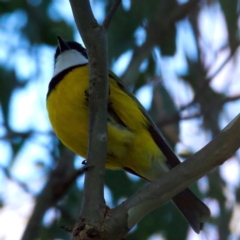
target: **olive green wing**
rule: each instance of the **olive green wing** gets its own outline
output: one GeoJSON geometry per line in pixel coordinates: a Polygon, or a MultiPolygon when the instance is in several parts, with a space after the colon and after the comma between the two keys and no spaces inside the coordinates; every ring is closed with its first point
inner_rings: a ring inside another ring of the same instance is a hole
{"type": "Polygon", "coordinates": [[[162,152],[166,158],[167,159],[166,163],[170,170],[176,166],[181,163],[177,156],[175,154],[162,135],[148,114],[141,104],[137,99],[131,92],[121,81],[113,72],[109,71],[109,77],[113,78],[117,83],[120,89],[130,96],[137,104],[139,108],[148,121],[149,122],[148,129],[153,139],[162,152]]]}

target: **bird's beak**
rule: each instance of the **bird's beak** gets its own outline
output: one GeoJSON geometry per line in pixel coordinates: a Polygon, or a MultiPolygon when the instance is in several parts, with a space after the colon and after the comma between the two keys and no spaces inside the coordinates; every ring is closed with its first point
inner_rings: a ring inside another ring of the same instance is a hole
{"type": "Polygon", "coordinates": [[[59,48],[61,53],[65,51],[70,49],[70,48],[67,43],[67,42],[63,40],[60,36],[57,36],[58,44],[59,48]]]}

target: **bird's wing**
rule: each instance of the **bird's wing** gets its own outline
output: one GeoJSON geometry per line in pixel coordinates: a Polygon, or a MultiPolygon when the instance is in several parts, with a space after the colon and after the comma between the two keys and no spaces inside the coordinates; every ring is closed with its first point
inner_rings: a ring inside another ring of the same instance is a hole
{"type": "Polygon", "coordinates": [[[162,152],[165,156],[167,160],[166,163],[170,170],[176,166],[181,163],[177,156],[175,154],[162,135],[146,111],[141,104],[137,99],[131,92],[121,81],[113,72],[109,71],[109,77],[113,78],[117,83],[119,87],[120,88],[134,100],[137,104],[139,108],[148,121],[149,123],[148,130],[150,133],[153,139],[162,152]]]}

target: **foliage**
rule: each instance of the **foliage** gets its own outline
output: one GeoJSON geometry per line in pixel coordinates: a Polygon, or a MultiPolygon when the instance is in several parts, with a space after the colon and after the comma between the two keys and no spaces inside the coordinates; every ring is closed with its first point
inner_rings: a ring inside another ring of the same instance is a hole
{"type": "MultiPolygon", "coordinates": [[[[109,29],[109,61],[112,68],[122,54],[128,51],[132,51],[130,62],[122,77],[126,84],[136,93],[143,87],[149,86],[152,96],[148,111],[173,148],[181,141],[181,125],[189,119],[198,119],[194,123],[201,127],[201,135],[208,134],[209,138],[217,135],[222,127],[222,123],[228,116],[228,108],[231,103],[239,105],[240,91],[235,91],[235,96],[230,91],[218,90],[213,83],[230,62],[234,70],[237,66],[238,34],[238,1],[217,0],[213,1],[189,1],[182,4],[175,0],[141,1],[132,0],[124,2],[119,8],[113,19],[109,29]],[[212,19],[220,15],[222,19],[221,27],[226,30],[225,39],[215,48],[214,37],[207,39],[200,23],[207,11],[211,11],[212,19]],[[226,56],[225,51],[229,52],[226,62],[222,65],[215,66],[219,55],[226,56]],[[187,43],[194,43],[192,50],[184,46],[183,39],[178,36],[185,31],[187,43]],[[168,67],[166,63],[167,58],[170,63],[174,61],[183,63],[179,69],[168,67]],[[181,59],[176,59],[177,55],[181,55],[181,59]],[[181,93],[176,85],[180,86],[181,93]]],[[[12,119],[14,115],[12,104],[17,91],[24,90],[33,83],[35,89],[43,88],[41,84],[36,84],[36,79],[47,76],[42,71],[42,62],[41,57],[43,46],[55,47],[57,34],[68,40],[74,39],[75,33],[73,22],[67,20],[64,16],[64,11],[58,8],[62,3],[49,0],[41,1],[4,1],[0,2],[1,26],[0,34],[6,37],[1,40],[0,53],[0,147],[2,152],[6,144],[9,149],[9,154],[5,156],[0,155],[0,168],[3,180],[0,184],[0,209],[8,204],[5,195],[8,190],[4,189],[4,182],[15,182],[18,187],[32,196],[35,200],[41,198],[48,183],[51,175],[66,148],[59,143],[49,126],[39,130],[37,125],[16,129],[13,123],[17,119],[12,119]],[[29,160],[26,166],[37,174],[38,179],[32,174],[30,179],[22,178],[23,172],[16,174],[17,169],[25,160],[20,156],[27,144],[35,141],[45,153],[45,158],[34,155],[33,160],[29,160]],[[16,59],[24,56],[23,52],[30,56],[31,61],[35,63],[35,67],[31,74],[19,74],[16,59]]],[[[55,199],[39,209],[41,216],[38,227],[39,233],[38,239],[70,239],[70,235],[59,228],[60,224],[72,225],[79,214],[82,192],[82,186],[78,181],[71,185],[65,195],[60,197],[51,196],[55,199]],[[50,207],[55,209],[54,217],[50,217],[51,221],[47,224],[41,219],[50,207]]],[[[128,235],[127,239],[147,239],[154,234],[160,234],[167,239],[187,239],[189,227],[181,215],[172,204],[167,203],[151,213],[138,224],[137,228],[128,235]]],[[[195,184],[193,188],[200,198],[217,201],[220,213],[212,217],[211,224],[216,227],[220,239],[226,239],[231,234],[229,224],[235,202],[226,207],[229,200],[226,191],[239,195],[239,187],[229,189],[229,185],[223,177],[218,169],[205,177],[208,187],[203,191],[199,190],[199,185],[195,184]]],[[[145,184],[145,180],[133,179],[123,171],[107,171],[105,179],[112,198],[109,204],[115,205],[139,189],[145,184]]],[[[94,4],[103,8],[98,11],[106,12],[110,7],[113,1],[99,0],[92,1],[95,10],[94,4]]],[[[76,167],[75,163],[81,160],[72,155],[66,159],[69,163],[69,171],[73,171],[76,167]]],[[[224,81],[226,86],[235,81],[233,75],[229,74],[224,81]]],[[[43,117],[47,118],[43,103],[38,111],[43,117]]],[[[198,141],[192,143],[191,149],[198,150],[198,141]]],[[[41,90],[41,99],[45,99],[45,92],[41,90]]],[[[188,157],[192,150],[185,147],[188,157]]],[[[23,105],[19,111],[25,112],[23,105]]]]}

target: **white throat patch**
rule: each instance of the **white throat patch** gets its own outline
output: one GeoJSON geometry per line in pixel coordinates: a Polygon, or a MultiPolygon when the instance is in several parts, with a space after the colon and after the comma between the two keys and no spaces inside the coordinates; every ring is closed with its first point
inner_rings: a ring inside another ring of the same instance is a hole
{"type": "Polygon", "coordinates": [[[71,50],[67,50],[62,53],[57,57],[55,65],[54,70],[53,76],[55,76],[59,73],[68,68],[77,65],[86,64],[88,63],[88,59],[79,52],[73,49],[71,50]]]}

